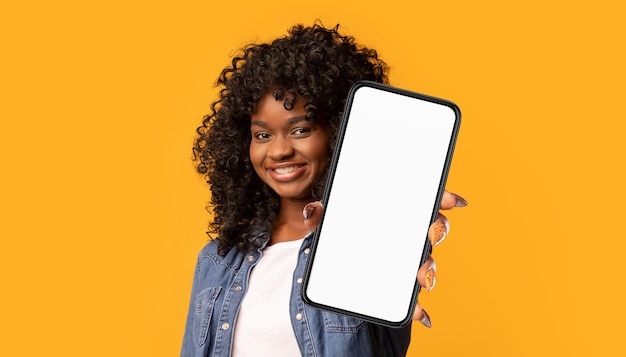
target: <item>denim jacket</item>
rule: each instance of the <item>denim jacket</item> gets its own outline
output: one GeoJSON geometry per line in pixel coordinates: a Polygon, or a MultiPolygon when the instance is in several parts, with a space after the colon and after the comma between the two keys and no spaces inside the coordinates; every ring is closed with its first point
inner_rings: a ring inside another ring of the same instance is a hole
{"type": "MultiPolygon", "coordinates": [[[[231,354],[235,324],[239,308],[246,291],[251,270],[262,257],[263,249],[245,252],[232,248],[224,258],[217,254],[217,241],[211,241],[199,253],[193,282],[191,299],[182,346],[181,357],[230,356],[231,354]]],[[[304,304],[301,298],[300,291],[312,235],[308,234],[300,249],[296,268],[294,272],[290,302],[290,313],[293,328],[302,356],[314,356],[323,357],[346,356],[366,357],[371,356],[405,356],[409,345],[411,325],[399,328],[390,328],[362,321],[354,318],[317,309],[304,304]]],[[[268,240],[267,234],[263,234],[256,238],[268,240]]]]}

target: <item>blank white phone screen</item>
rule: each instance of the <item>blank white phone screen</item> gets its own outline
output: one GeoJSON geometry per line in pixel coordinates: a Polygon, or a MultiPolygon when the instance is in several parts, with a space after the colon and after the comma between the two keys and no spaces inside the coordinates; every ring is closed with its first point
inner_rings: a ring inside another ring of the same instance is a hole
{"type": "Polygon", "coordinates": [[[316,234],[312,259],[308,268],[303,295],[306,301],[315,306],[385,324],[398,325],[407,321],[416,297],[417,286],[416,275],[423,257],[428,228],[438,206],[437,201],[447,175],[447,170],[460,119],[457,107],[367,85],[355,88],[338,157],[334,158],[334,176],[331,169],[332,183],[326,190],[324,218],[316,234]]]}

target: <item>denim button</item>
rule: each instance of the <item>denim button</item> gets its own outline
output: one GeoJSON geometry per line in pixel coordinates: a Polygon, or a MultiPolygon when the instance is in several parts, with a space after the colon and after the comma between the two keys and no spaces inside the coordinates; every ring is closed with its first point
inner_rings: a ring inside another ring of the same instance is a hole
{"type": "Polygon", "coordinates": [[[221,327],[222,327],[223,330],[228,330],[229,328],[229,324],[227,323],[223,323],[221,327]]]}
{"type": "Polygon", "coordinates": [[[298,284],[300,284],[304,281],[303,280],[302,278],[298,278],[297,281],[298,284]]]}
{"type": "Polygon", "coordinates": [[[254,256],[250,255],[247,259],[251,262],[254,260],[254,256]]]}
{"type": "Polygon", "coordinates": [[[303,319],[303,315],[301,313],[297,313],[299,314],[296,314],[295,318],[299,321],[303,319]]]}
{"type": "Polygon", "coordinates": [[[242,289],[243,288],[239,285],[238,285],[233,288],[237,291],[241,291],[242,289]]]}
{"type": "Polygon", "coordinates": [[[305,254],[309,254],[310,252],[310,248],[305,248],[304,252],[305,254]]]}

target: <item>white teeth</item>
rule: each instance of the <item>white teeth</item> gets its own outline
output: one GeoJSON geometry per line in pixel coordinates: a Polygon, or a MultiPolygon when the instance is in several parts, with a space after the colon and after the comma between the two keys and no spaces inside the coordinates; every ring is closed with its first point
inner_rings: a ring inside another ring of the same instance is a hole
{"type": "Polygon", "coordinates": [[[274,170],[276,173],[281,174],[287,173],[295,170],[299,168],[299,166],[287,166],[289,167],[285,167],[275,168],[274,170]]]}

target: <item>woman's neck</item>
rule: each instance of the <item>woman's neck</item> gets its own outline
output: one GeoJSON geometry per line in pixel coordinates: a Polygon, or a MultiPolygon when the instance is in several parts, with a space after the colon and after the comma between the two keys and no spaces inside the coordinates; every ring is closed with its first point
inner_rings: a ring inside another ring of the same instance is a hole
{"type": "Polygon", "coordinates": [[[300,201],[295,201],[281,200],[281,205],[276,219],[274,225],[270,240],[270,244],[272,244],[300,239],[304,237],[308,232],[304,224],[303,209],[308,202],[300,201]]]}

